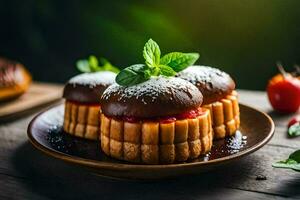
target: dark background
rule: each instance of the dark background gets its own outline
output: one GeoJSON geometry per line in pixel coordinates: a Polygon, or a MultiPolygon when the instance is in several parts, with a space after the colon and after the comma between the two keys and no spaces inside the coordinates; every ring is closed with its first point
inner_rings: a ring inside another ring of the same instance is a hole
{"type": "Polygon", "coordinates": [[[163,53],[174,51],[190,52],[195,51],[200,53],[199,64],[215,66],[230,73],[235,79],[239,88],[256,89],[263,90],[269,78],[277,72],[275,62],[280,61],[284,64],[287,70],[292,70],[295,63],[300,63],[300,11],[300,0],[195,0],[175,1],[167,0],[137,1],[133,0],[111,1],[83,1],[49,0],[0,0],[0,55],[15,59],[23,63],[32,73],[36,81],[64,82],[78,72],[74,66],[77,59],[86,57],[91,54],[108,58],[113,64],[122,67],[143,61],[142,50],[144,43],[151,37],[159,43],[163,53]]]}

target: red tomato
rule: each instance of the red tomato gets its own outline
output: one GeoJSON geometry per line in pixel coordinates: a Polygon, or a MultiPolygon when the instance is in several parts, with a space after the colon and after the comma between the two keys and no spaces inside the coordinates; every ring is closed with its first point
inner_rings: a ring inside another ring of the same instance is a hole
{"type": "Polygon", "coordinates": [[[300,103],[300,80],[289,75],[285,77],[282,76],[282,75],[278,75],[273,78],[270,81],[267,87],[267,92],[269,100],[271,104],[274,109],[275,110],[282,113],[291,113],[295,112],[299,109],[300,103]]]}
{"type": "Polygon", "coordinates": [[[299,122],[300,122],[300,116],[299,115],[295,117],[290,120],[288,124],[288,128],[293,125],[299,122]]]}

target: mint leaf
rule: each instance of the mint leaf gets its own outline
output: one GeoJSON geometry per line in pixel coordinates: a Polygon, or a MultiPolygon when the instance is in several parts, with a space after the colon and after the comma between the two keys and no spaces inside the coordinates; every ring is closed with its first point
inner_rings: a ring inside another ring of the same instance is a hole
{"type": "MultiPolygon", "coordinates": [[[[178,72],[184,69],[189,66],[194,64],[199,57],[199,53],[189,53],[173,52],[166,55],[161,58],[160,59],[161,53],[160,49],[157,43],[153,40],[149,39],[144,46],[143,51],[143,56],[145,60],[146,65],[140,64],[136,64],[131,66],[124,69],[118,74],[116,78],[116,82],[120,85],[129,86],[143,82],[150,79],[151,76],[157,76],[161,75],[166,76],[174,76],[178,72]]],[[[111,66],[104,61],[105,69],[112,69],[111,66]]]]}
{"type": "Polygon", "coordinates": [[[91,72],[90,65],[89,67],[89,62],[86,60],[78,60],[76,63],[77,69],[81,72],[87,73],[91,72]]]}
{"type": "Polygon", "coordinates": [[[151,71],[148,69],[144,71],[144,76],[146,80],[149,80],[151,76],[151,71]]]}
{"type": "Polygon", "coordinates": [[[130,66],[120,71],[116,78],[116,82],[120,85],[125,86],[131,86],[145,81],[149,79],[152,76],[149,76],[149,72],[150,72],[144,64],[136,64],[131,66],[130,66]]]}
{"type": "Polygon", "coordinates": [[[281,168],[292,169],[298,171],[300,171],[300,163],[297,162],[297,161],[290,159],[286,159],[288,160],[277,162],[272,164],[273,167],[277,168],[281,168]]]}
{"type": "Polygon", "coordinates": [[[89,56],[88,60],[78,60],[76,63],[77,69],[81,72],[87,73],[91,72],[106,71],[110,71],[116,73],[118,73],[120,70],[116,67],[112,65],[109,61],[104,58],[99,58],[99,61],[96,56],[90,55],[92,56],[89,56]]]}
{"type": "Polygon", "coordinates": [[[177,72],[181,71],[187,67],[192,65],[196,62],[199,57],[199,54],[197,53],[187,53],[175,52],[171,52],[173,53],[169,53],[163,56],[160,61],[160,64],[170,66],[176,72],[177,72]]]}
{"type": "Polygon", "coordinates": [[[176,75],[176,72],[170,67],[166,65],[160,65],[160,74],[166,76],[172,76],[176,75]]]}
{"type": "Polygon", "coordinates": [[[299,163],[300,163],[300,150],[298,150],[294,152],[289,156],[289,159],[291,159],[299,163]]]}
{"type": "Polygon", "coordinates": [[[289,157],[288,159],[274,163],[272,165],[273,167],[278,168],[286,168],[296,170],[296,171],[300,171],[300,150],[296,150],[298,151],[293,152],[289,157]]]}
{"type": "Polygon", "coordinates": [[[110,71],[115,73],[119,73],[120,71],[118,68],[112,65],[108,65],[104,66],[104,68],[105,71],[110,71]]]}
{"type": "Polygon", "coordinates": [[[293,165],[292,168],[293,170],[300,171],[300,163],[293,165]]]}
{"type": "Polygon", "coordinates": [[[160,75],[160,69],[161,71],[160,67],[157,67],[153,68],[149,68],[149,72],[150,71],[152,76],[156,76],[160,75]]]}
{"type": "Polygon", "coordinates": [[[289,136],[293,137],[300,136],[300,123],[297,123],[289,127],[288,132],[289,136]]]}
{"type": "Polygon", "coordinates": [[[297,161],[291,159],[287,159],[287,160],[277,162],[272,164],[273,167],[278,168],[291,168],[292,166],[293,165],[298,164],[297,161]]]}
{"type": "Polygon", "coordinates": [[[113,66],[107,59],[101,57],[99,60],[100,63],[103,69],[102,71],[109,71],[117,73],[121,72],[120,71],[117,67],[113,66]]]}
{"type": "Polygon", "coordinates": [[[99,62],[101,66],[104,66],[111,63],[105,58],[101,57],[99,58],[99,62]]]}
{"type": "Polygon", "coordinates": [[[93,71],[94,72],[98,70],[98,58],[97,60],[96,56],[91,55],[90,57],[89,55],[89,60],[88,61],[92,72],[93,71]]]}
{"type": "Polygon", "coordinates": [[[160,58],[161,54],[160,49],[158,45],[154,40],[150,39],[149,39],[147,43],[145,45],[143,51],[143,57],[145,58],[145,62],[147,66],[152,67],[156,67],[158,66],[160,62],[160,58]]]}

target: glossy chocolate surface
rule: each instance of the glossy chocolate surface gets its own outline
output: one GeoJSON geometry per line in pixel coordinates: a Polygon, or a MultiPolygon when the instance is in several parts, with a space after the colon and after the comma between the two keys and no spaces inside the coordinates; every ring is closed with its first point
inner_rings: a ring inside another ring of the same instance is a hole
{"type": "Polygon", "coordinates": [[[231,93],[235,88],[235,83],[231,77],[226,73],[218,69],[210,67],[204,66],[191,66],[186,69],[182,71],[177,74],[177,77],[181,78],[190,82],[197,86],[203,95],[203,104],[209,104],[213,102],[217,101],[223,98],[227,95],[231,93]]]}

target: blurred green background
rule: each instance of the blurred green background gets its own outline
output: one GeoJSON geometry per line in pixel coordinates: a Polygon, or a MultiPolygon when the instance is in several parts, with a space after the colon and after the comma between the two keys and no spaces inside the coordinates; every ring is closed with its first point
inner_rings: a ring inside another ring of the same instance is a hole
{"type": "Polygon", "coordinates": [[[1,24],[0,35],[0,55],[18,60],[26,65],[37,81],[64,82],[78,72],[74,66],[77,59],[86,57],[91,54],[108,58],[113,64],[122,67],[143,61],[142,50],[144,43],[151,37],[159,43],[163,54],[171,51],[200,52],[200,58],[197,63],[217,67],[231,74],[237,82],[239,88],[263,90],[269,78],[277,72],[275,61],[281,61],[285,66],[287,70],[293,70],[293,65],[300,62],[300,21],[300,0],[196,0],[174,1],[168,0],[136,1],[132,0],[114,1],[74,1],[52,0],[0,0],[0,20],[1,24]]]}

